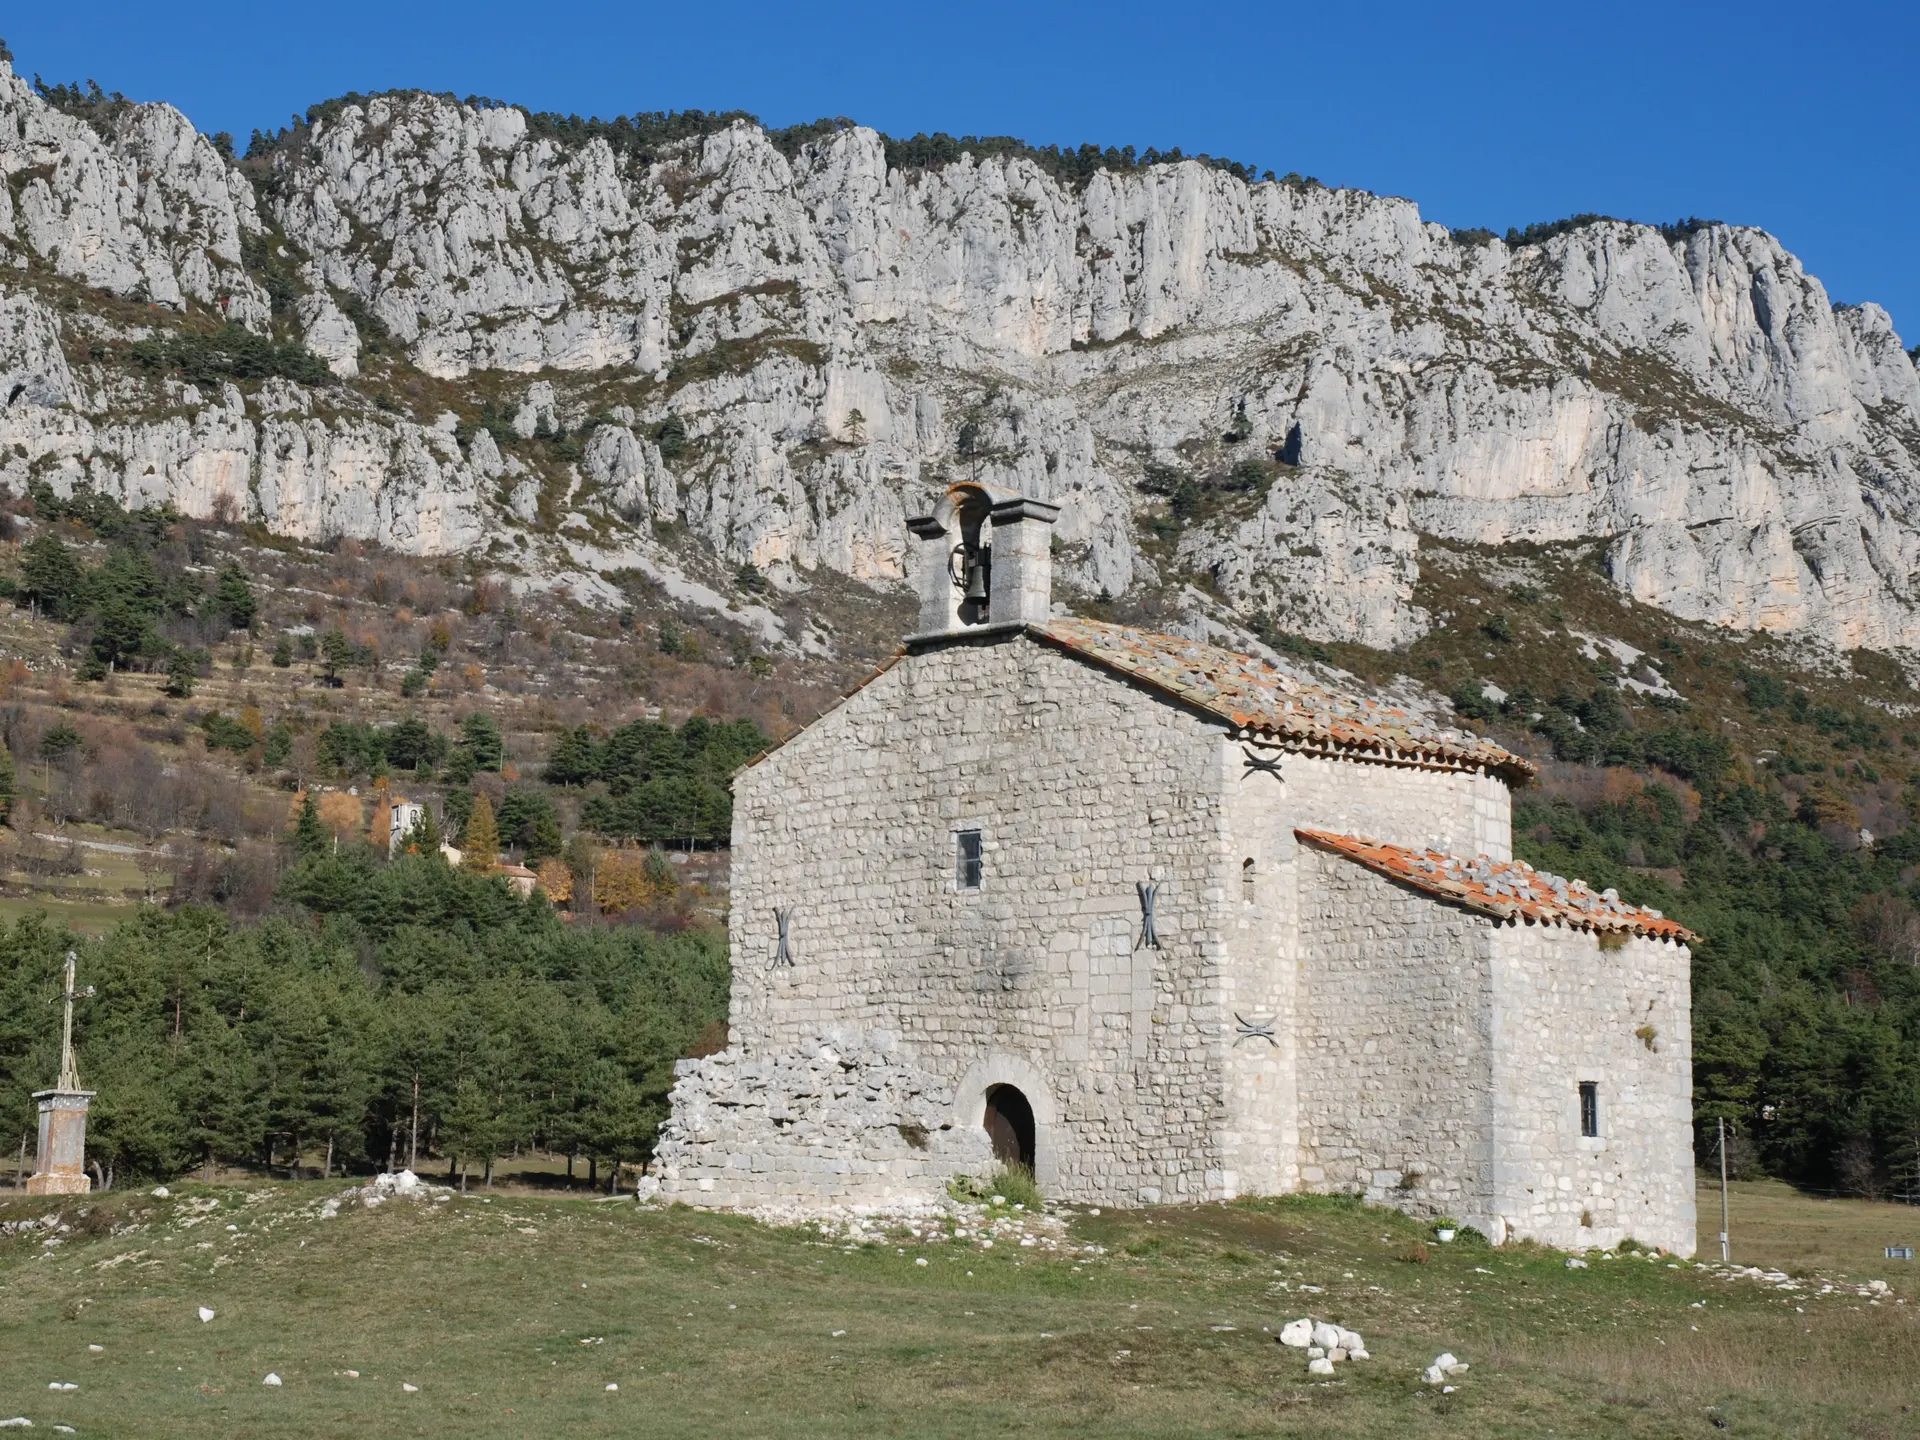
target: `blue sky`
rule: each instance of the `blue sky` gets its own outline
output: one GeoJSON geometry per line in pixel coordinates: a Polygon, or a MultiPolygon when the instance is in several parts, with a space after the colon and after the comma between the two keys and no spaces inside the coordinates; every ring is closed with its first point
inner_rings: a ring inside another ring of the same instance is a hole
{"type": "Polygon", "coordinates": [[[1885,304],[1909,345],[1920,343],[1920,14],[1913,3],[1516,5],[1372,4],[1056,4],[882,5],[853,0],[831,4],[625,5],[335,0],[276,6],[220,0],[171,5],[110,2],[26,7],[0,20],[22,74],[97,81],[136,98],[170,100],[205,130],[247,134],[342,91],[414,86],[587,114],[682,108],[749,109],[773,125],[842,114],[890,132],[1008,133],[1036,142],[1178,146],[1417,200],[1426,216],[1454,226],[1505,227],[1589,210],[1649,221],[1694,215],[1762,226],[1778,235],[1839,300],[1885,304]]]}

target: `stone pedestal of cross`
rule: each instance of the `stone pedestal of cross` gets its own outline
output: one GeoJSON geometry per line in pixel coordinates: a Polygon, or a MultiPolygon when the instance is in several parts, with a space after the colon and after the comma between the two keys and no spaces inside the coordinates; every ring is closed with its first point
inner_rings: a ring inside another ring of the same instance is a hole
{"type": "Polygon", "coordinates": [[[66,956],[61,1067],[55,1088],[34,1093],[39,1106],[38,1144],[36,1170],[27,1183],[28,1194],[77,1194],[90,1192],[91,1182],[85,1170],[85,1127],[89,1102],[95,1092],[81,1090],[72,1048],[73,1001],[78,997],[92,997],[93,987],[78,992],[75,986],[76,955],[70,950],[66,956]]]}

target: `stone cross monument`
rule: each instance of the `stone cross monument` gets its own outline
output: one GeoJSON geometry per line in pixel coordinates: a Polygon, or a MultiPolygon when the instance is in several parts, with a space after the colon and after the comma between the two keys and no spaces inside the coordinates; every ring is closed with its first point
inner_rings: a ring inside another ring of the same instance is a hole
{"type": "Polygon", "coordinates": [[[86,1114],[94,1092],[80,1089],[72,1042],[73,1001],[79,996],[92,997],[94,989],[75,990],[75,952],[67,952],[63,1001],[63,1035],[60,1071],[55,1088],[34,1093],[39,1105],[38,1146],[36,1172],[28,1179],[28,1194],[77,1194],[90,1192],[91,1183],[84,1166],[86,1114]]]}

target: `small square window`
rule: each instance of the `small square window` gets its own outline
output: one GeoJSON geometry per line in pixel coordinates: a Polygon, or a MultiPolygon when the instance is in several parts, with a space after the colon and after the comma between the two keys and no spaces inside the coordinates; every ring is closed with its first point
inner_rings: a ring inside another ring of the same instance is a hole
{"type": "Polygon", "coordinates": [[[1598,1096],[1597,1082],[1579,1082],[1578,1088],[1580,1111],[1581,1133],[1583,1137],[1596,1138],[1600,1135],[1598,1096]]]}
{"type": "Polygon", "coordinates": [[[982,832],[978,830],[962,830],[956,832],[955,877],[956,888],[960,890],[980,890],[983,879],[983,851],[982,832]]]}

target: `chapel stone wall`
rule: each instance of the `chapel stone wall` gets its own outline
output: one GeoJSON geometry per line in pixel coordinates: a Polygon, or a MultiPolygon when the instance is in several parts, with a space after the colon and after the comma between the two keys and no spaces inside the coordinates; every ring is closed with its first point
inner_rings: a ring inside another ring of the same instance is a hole
{"type": "Polygon", "coordinates": [[[1389,881],[1348,860],[1303,845],[1298,852],[1301,923],[1298,992],[1298,1071],[1301,1189],[1355,1194],[1420,1215],[1443,1215],[1484,1228],[1491,1218],[1493,1121],[1490,945],[1486,921],[1389,881]]]}
{"type": "Polygon", "coordinates": [[[765,1059],[826,1037],[850,1050],[876,1043],[955,1085],[956,1116],[975,1122],[984,1086],[1012,1082],[1029,1091],[1040,1121],[1039,1178],[1056,1195],[1116,1203],[1212,1198],[1228,1193],[1219,1146],[1224,1016],[1220,1005],[1223,728],[1024,635],[944,644],[909,656],[736,780],[732,927],[734,1045],[744,1059],[765,1059]],[[978,828],[984,844],[984,881],[976,893],[955,888],[955,832],[978,828]],[[1139,883],[1154,882],[1160,949],[1144,946],[1139,883]],[[787,912],[790,964],[777,963],[777,909],[787,912]]]}
{"type": "Polygon", "coordinates": [[[1689,950],[1678,943],[1635,937],[1605,948],[1590,931],[1524,924],[1494,927],[1493,946],[1496,1207],[1516,1235],[1563,1247],[1610,1246],[1626,1237],[1691,1256],[1695,1246],[1689,950]],[[1582,1137],[1579,1082],[1597,1083],[1600,1137],[1582,1137]]]}
{"type": "Polygon", "coordinates": [[[1512,859],[1510,789],[1500,778],[1482,773],[1432,769],[1290,754],[1280,762],[1286,792],[1280,799],[1298,825],[1467,856],[1484,854],[1495,861],[1512,859]]]}

